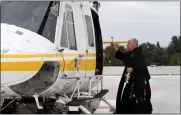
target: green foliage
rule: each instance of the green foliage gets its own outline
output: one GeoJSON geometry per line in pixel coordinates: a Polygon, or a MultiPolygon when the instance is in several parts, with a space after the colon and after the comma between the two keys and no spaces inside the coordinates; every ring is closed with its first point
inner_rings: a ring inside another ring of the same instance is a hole
{"type": "MultiPolygon", "coordinates": [[[[144,54],[146,58],[146,64],[149,65],[154,64],[158,66],[165,65],[180,65],[180,61],[181,57],[180,58],[181,48],[181,37],[179,36],[173,36],[171,39],[171,41],[168,46],[169,47],[161,47],[158,41],[156,44],[156,45],[148,42],[144,43],[143,43],[139,46],[142,47],[144,54]]],[[[104,65],[107,66],[121,66],[123,65],[122,61],[119,60],[115,58],[115,53],[111,46],[108,46],[104,51],[105,55],[104,56],[104,65]]],[[[123,46],[119,46],[119,49],[122,51],[126,51],[123,46]]]]}
{"type": "Polygon", "coordinates": [[[160,48],[160,45],[158,41],[157,44],[157,48],[160,48]]]}
{"type": "Polygon", "coordinates": [[[170,65],[180,65],[180,53],[175,53],[177,54],[172,54],[170,57],[170,61],[169,59],[170,63],[169,61],[170,65]]]}
{"type": "Polygon", "coordinates": [[[180,37],[174,36],[173,35],[172,40],[169,45],[168,48],[168,50],[167,50],[169,54],[172,54],[179,53],[181,48],[180,37]]]}

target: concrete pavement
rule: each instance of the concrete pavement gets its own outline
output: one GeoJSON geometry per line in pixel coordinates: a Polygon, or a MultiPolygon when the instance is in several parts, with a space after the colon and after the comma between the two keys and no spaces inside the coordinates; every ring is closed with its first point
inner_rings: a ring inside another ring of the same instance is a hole
{"type": "MultiPolygon", "coordinates": [[[[180,113],[180,76],[152,76],[150,83],[152,91],[152,95],[151,99],[153,107],[153,113],[180,113]]],[[[118,85],[120,81],[121,77],[117,76],[105,76],[104,79],[103,83],[104,85],[104,89],[109,89],[109,93],[104,97],[111,103],[114,105],[115,105],[116,100],[115,102],[117,91],[118,85]]],[[[110,113],[109,110],[109,106],[107,105],[103,102],[101,102],[99,109],[95,112],[98,113],[110,113]]]]}

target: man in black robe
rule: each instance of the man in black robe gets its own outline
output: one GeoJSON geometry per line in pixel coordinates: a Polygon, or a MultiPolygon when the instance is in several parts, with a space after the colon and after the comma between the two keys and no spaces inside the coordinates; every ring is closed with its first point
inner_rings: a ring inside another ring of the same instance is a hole
{"type": "Polygon", "coordinates": [[[116,52],[115,57],[123,61],[125,67],[119,86],[117,94],[116,105],[116,114],[137,114],[142,113],[147,114],[152,113],[152,105],[150,99],[151,101],[151,90],[149,82],[150,76],[145,62],[145,58],[141,47],[138,47],[138,42],[136,39],[132,39],[128,41],[128,46],[127,44],[128,50],[128,52],[123,52],[119,51],[114,42],[111,43],[112,46],[115,51],[116,52]],[[124,87],[124,85],[126,78],[126,74],[127,74],[130,73],[130,79],[127,81],[129,81],[124,87]],[[131,99],[131,94],[133,94],[132,97],[131,99]]]}

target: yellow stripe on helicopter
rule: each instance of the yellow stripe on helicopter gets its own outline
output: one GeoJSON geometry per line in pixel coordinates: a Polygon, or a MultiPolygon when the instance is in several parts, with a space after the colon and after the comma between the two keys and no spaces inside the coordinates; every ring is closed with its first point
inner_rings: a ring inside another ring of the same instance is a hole
{"type": "MultiPolygon", "coordinates": [[[[1,58],[28,58],[43,57],[61,57],[61,54],[1,54],[1,58]]],[[[79,56],[79,54],[66,53],[62,53],[62,54],[64,57],[68,57],[79,56]]],[[[97,55],[94,53],[89,53],[91,54],[87,53],[89,54],[82,54],[85,56],[90,57],[94,57],[97,55]]]]}
{"type": "MultiPolygon", "coordinates": [[[[27,62],[1,62],[1,71],[39,71],[42,66],[44,62],[45,61],[29,61],[27,62]]],[[[96,60],[94,59],[90,60],[81,60],[79,61],[80,65],[80,66],[79,70],[82,71],[91,71],[95,70],[96,60]]],[[[60,61],[60,70],[63,70],[64,67],[64,71],[75,71],[74,62],[74,60],[65,60],[65,69],[64,66],[64,61],[60,61]]]]}

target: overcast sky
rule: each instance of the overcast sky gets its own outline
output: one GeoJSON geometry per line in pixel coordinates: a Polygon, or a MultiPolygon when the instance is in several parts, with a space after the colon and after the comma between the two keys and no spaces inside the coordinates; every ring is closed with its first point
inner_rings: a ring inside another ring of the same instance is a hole
{"type": "Polygon", "coordinates": [[[159,41],[161,46],[167,46],[172,36],[175,35],[179,36],[180,34],[180,3],[179,1],[171,2],[159,2],[153,1],[155,2],[135,1],[136,2],[131,1],[127,2],[123,1],[116,1],[108,2],[110,1],[105,2],[101,2],[100,0],[101,6],[99,10],[100,20],[102,31],[103,40],[110,40],[110,37],[113,36],[115,37],[115,40],[126,40],[130,38],[134,37],[138,39],[140,43],[147,42],[154,43],[155,45],[157,41],[159,41]]]}

